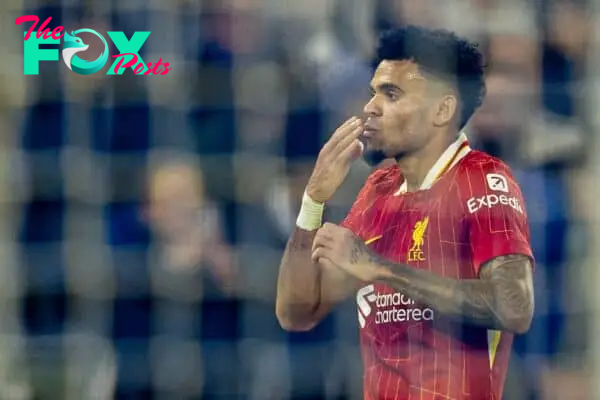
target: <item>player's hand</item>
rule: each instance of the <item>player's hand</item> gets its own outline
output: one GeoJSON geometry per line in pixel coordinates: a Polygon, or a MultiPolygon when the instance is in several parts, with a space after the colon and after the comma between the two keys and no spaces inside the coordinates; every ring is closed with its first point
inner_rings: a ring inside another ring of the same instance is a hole
{"type": "Polygon", "coordinates": [[[312,254],[312,260],[325,268],[338,268],[359,280],[365,282],[372,282],[375,278],[375,271],[372,263],[370,263],[371,258],[370,251],[361,239],[348,229],[331,223],[325,223],[318,231],[313,241],[312,254]]]}
{"type": "Polygon", "coordinates": [[[352,117],[339,127],[321,150],[306,189],[308,196],[315,201],[323,203],[331,199],[331,198],[348,175],[351,163],[361,154],[363,144],[357,139],[363,130],[363,123],[361,119],[356,117],[352,117]]]}

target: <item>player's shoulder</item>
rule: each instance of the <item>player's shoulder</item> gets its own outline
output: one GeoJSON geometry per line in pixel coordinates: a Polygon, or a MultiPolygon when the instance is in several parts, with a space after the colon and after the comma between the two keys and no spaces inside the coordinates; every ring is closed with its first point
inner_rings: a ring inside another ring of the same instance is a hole
{"type": "Polygon", "coordinates": [[[505,162],[484,152],[472,150],[461,162],[455,187],[459,194],[457,198],[465,205],[465,211],[469,214],[476,214],[481,210],[490,210],[491,214],[483,214],[489,216],[512,209],[518,213],[514,214],[526,216],[525,205],[522,192],[509,167],[505,162]]]}
{"type": "Polygon", "coordinates": [[[467,156],[463,159],[461,164],[464,172],[472,173],[491,172],[504,172],[512,175],[512,172],[510,168],[505,162],[500,159],[482,151],[476,150],[471,150],[467,156]]]}
{"type": "Polygon", "coordinates": [[[485,184],[494,186],[493,182],[497,182],[496,185],[504,185],[505,187],[514,186],[518,186],[510,166],[500,159],[489,154],[478,150],[471,150],[467,156],[462,160],[458,173],[460,179],[467,180],[472,184],[485,184]]]}
{"type": "Polygon", "coordinates": [[[511,169],[505,162],[498,158],[484,152],[476,150],[471,150],[469,154],[461,161],[457,176],[459,190],[464,194],[470,196],[477,193],[497,192],[521,196],[521,191],[511,169]]]}

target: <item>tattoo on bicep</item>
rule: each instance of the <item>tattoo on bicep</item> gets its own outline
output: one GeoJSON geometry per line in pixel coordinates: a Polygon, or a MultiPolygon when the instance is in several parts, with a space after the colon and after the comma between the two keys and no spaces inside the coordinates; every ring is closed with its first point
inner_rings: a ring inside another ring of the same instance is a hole
{"type": "Polygon", "coordinates": [[[512,255],[510,256],[498,257],[491,261],[482,268],[480,278],[484,280],[488,280],[493,283],[494,291],[494,306],[496,314],[502,316],[502,319],[507,320],[517,319],[530,314],[533,306],[533,295],[531,285],[532,279],[531,262],[527,257],[520,255],[512,255]]]}
{"type": "Polygon", "coordinates": [[[480,276],[483,279],[488,279],[492,276],[492,272],[496,270],[497,267],[510,264],[517,263],[529,263],[529,259],[523,255],[515,254],[513,255],[499,256],[489,261],[483,265],[481,269],[480,276]]]}

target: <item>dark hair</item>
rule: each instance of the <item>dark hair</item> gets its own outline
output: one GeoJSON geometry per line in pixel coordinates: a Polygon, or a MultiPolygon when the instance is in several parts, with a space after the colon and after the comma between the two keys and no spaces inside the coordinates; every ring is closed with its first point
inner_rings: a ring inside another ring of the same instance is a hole
{"type": "Polygon", "coordinates": [[[459,97],[461,115],[458,128],[462,129],[482,102],[486,92],[486,87],[484,77],[484,62],[482,53],[478,50],[478,45],[457,37],[454,33],[444,30],[434,30],[413,26],[409,26],[385,31],[380,37],[377,52],[377,64],[384,60],[412,60],[425,72],[444,79],[450,78],[456,83],[459,97]]]}

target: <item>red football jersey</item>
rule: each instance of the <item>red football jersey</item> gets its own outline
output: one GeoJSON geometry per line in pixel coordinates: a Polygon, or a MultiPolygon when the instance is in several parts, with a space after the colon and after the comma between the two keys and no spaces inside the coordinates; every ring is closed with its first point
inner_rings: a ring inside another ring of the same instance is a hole
{"type": "MultiPolygon", "coordinates": [[[[388,260],[456,279],[476,279],[482,264],[500,255],[521,254],[532,257],[526,212],[521,193],[508,167],[502,162],[484,153],[470,149],[466,137],[462,137],[449,147],[428,174],[420,190],[408,193],[398,166],[377,170],[369,177],[343,224],[357,234],[377,253],[388,260]]],[[[464,324],[444,316],[384,284],[372,283],[359,289],[356,296],[364,367],[364,398],[368,400],[448,400],[453,399],[500,400],[508,364],[513,335],[464,324]]]]}

